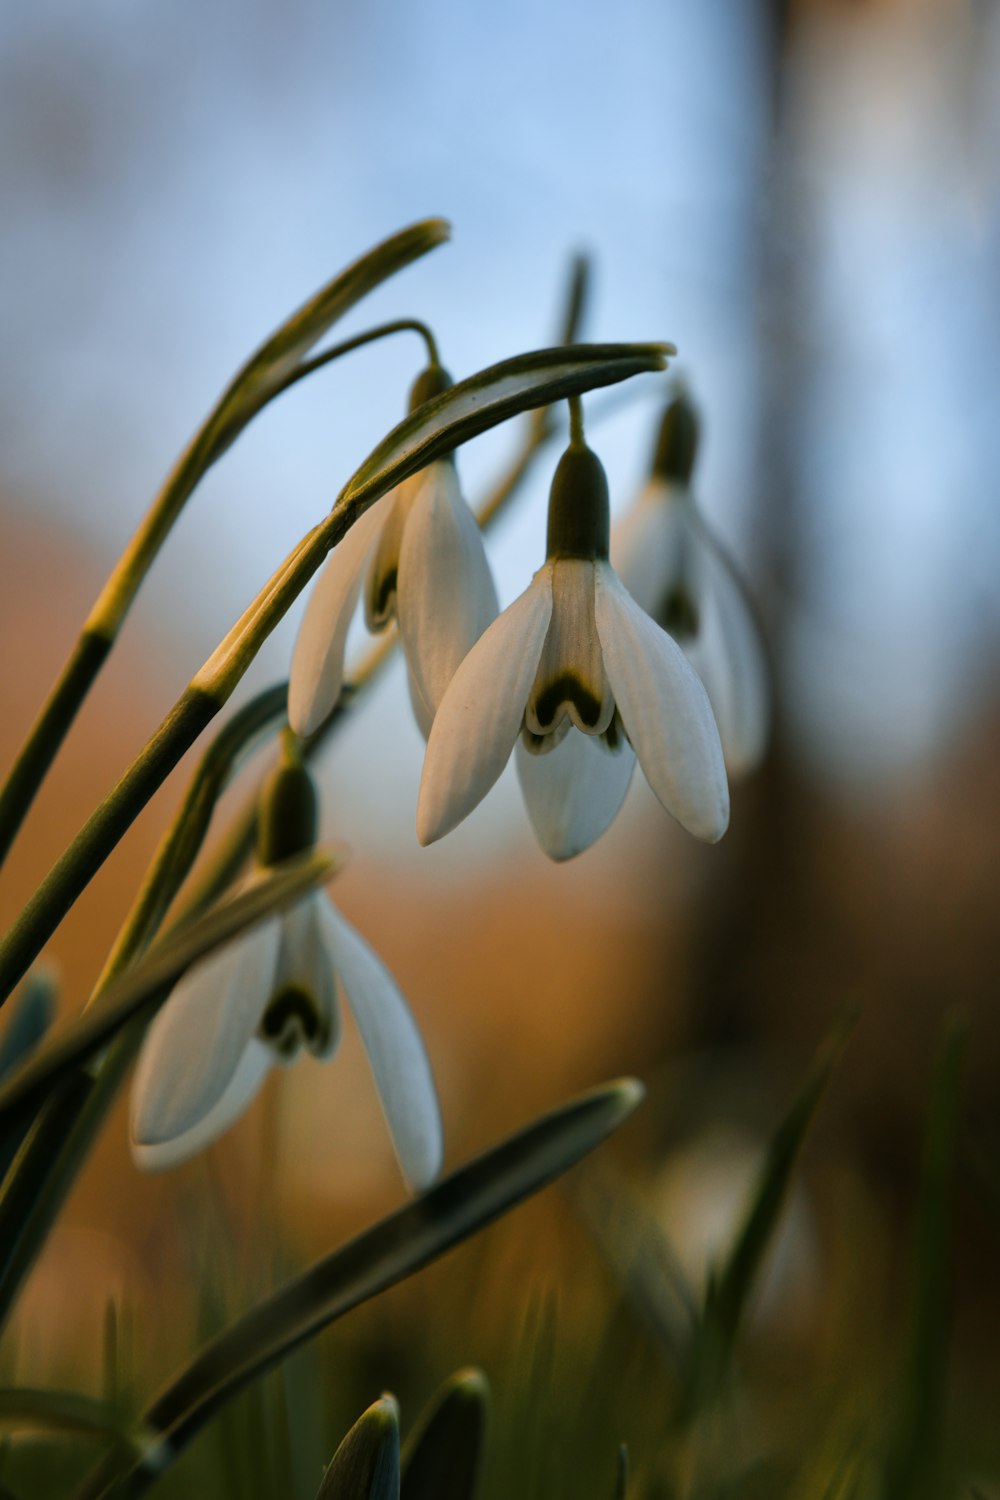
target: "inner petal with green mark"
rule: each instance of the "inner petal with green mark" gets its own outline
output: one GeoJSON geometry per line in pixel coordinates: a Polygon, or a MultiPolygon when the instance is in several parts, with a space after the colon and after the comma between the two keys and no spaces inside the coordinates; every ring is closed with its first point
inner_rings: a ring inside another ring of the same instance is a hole
{"type": "Polygon", "coordinates": [[[283,1061],[293,1059],[302,1048],[306,1048],[315,1055],[322,1051],[327,1041],[328,1024],[313,996],[301,986],[286,985],[275,993],[269,1002],[258,1028],[257,1036],[283,1061]]]}
{"type": "Polygon", "coordinates": [[[414,491],[414,479],[418,482],[425,477],[422,473],[402,483],[392,496],[390,511],[382,528],[369,567],[364,589],[365,622],[369,630],[376,632],[384,628],[396,614],[397,578],[402,535],[414,491]]]}
{"type": "Polygon", "coordinates": [[[587,734],[603,734],[613,719],[615,705],[603,663],[603,655],[596,627],[594,609],[594,562],[580,559],[558,559],[547,565],[552,568],[552,615],[525,714],[525,728],[531,736],[551,736],[566,720],[587,734]]]}

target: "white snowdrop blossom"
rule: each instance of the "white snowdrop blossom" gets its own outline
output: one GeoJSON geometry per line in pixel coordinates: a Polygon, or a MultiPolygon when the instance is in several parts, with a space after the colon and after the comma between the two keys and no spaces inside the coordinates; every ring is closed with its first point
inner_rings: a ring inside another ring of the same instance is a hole
{"type": "Polygon", "coordinates": [[[438,1174],[442,1157],[441,1121],[429,1061],[419,1032],[401,993],[383,963],[323,892],[313,892],[283,916],[266,921],[193,967],[182,978],[150,1026],[138,1064],[131,1100],[132,1151],[138,1165],[151,1171],[171,1167],[198,1153],[232,1125],[257,1093],[272,1066],[291,1064],[303,1049],[320,1059],[332,1057],[339,1040],[338,990],[348,1002],[364,1044],[404,1177],[415,1190],[427,1187],[438,1174]]]}
{"type": "MultiPolygon", "coordinates": [[[[339,996],[348,1002],[366,1051],[403,1175],[414,1190],[426,1188],[439,1172],[443,1152],[441,1120],[432,1073],[422,1038],[403,996],[385,965],[322,891],[313,891],[280,916],[269,918],[185,972],[150,1026],[138,1062],[131,1098],[132,1153],[138,1165],[151,1171],[171,1167],[198,1153],[231,1126],[255,1096],[273,1065],[290,1065],[304,1049],[321,1060],[333,1056],[340,1037],[339,996]]],[[[281,766],[266,786],[261,806],[261,867],[310,846],[315,832],[314,793],[307,770],[294,764],[281,766]]]]}
{"type": "Polygon", "coordinates": [[[550,494],[547,560],[525,592],[489,627],[459,668],[440,705],[428,742],[418,803],[417,832],[423,845],[443,836],[467,816],[498,779],[516,743],[518,772],[530,818],[542,848],[555,860],[567,859],[589,847],[608,827],[625,799],[636,757],[661,804],[690,832],[709,841],[719,840],[728,825],[728,790],[719,736],[705,689],[679,647],[629,596],[608,561],[608,489],[600,461],[581,441],[574,440],[559,463],[550,494]]]}
{"type": "Polygon", "coordinates": [[[737,777],[754,769],[763,757],[769,733],[770,701],[767,671],[759,631],[740,576],[697,508],[689,482],[697,441],[696,419],[689,402],[682,395],[667,408],[657,446],[652,476],[612,535],[612,552],[619,575],[635,601],[677,640],[705,685],[714,712],[729,774],[737,777]]]}
{"type": "MultiPolygon", "coordinates": [[[[435,461],[379,500],[352,525],[321,570],[308,604],[294,650],[290,676],[288,716],[293,730],[303,737],[313,733],[333,709],[342,689],[346,637],[361,592],[369,630],[381,631],[395,616],[407,664],[411,701],[419,727],[426,738],[438,704],[460,661],[498,613],[497,597],[478,524],[461,494],[453,458],[435,461]]],[[[433,365],[415,383],[410,410],[450,384],[441,368],[433,365]]]]}

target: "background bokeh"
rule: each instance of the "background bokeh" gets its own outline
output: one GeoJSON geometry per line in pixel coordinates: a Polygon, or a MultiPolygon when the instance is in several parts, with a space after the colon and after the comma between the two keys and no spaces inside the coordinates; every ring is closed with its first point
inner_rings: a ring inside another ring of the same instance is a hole
{"type": "MultiPolygon", "coordinates": [[[[12,756],[105,574],[177,453],[235,367],[291,308],[367,246],[413,219],[443,213],[454,240],[370,297],[343,331],[409,313],[429,320],[456,377],[554,338],[569,255],[586,250],[595,270],[584,338],[670,338],[705,423],[696,484],[703,509],[742,563],[764,623],[776,699],[775,739],[765,769],[734,791],[732,829],[718,848],[696,847],[636,784],[622,818],[592,852],[555,869],[534,846],[512,770],[467,824],[429,852],[418,849],[412,823],[422,751],[397,663],[323,759],[324,827],[356,851],[337,897],[397,974],[423,1025],[442,1090],[452,1162],[572,1089],[625,1070],[648,1079],[651,1101],[619,1152],[672,1240],[697,1267],[708,1225],[723,1236],[762,1142],[831,1021],[851,1001],[863,1012],[811,1149],[786,1261],[782,1352],[759,1355],[772,1388],[787,1392],[820,1359],[835,1305],[874,1368],[897,1340],[922,1117],[943,1018],[957,1009],[970,1019],[966,1132],[956,1211],[956,1372],[970,1426],[998,1392],[985,1330],[997,1316],[997,919],[1000,369],[1000,7],[971,0],[820,0],[506,4],[214,0],[211,5],[40,2],[0,14],[0,498],[1,750],[12,756]]],[[[402,410],[420,348],[406,337],[361,352],[287,395],[245,435],[190,501],[0,882],[0,917],[7,921],[257,588],[402,410]]],[[[285,1074],[210,1160],[153,1182],[132,1173],[118,1116],[31,1288],[17,1357],[41,1373],[60,1368],[46,1316],[71,1345],[74,1265],[146,1308],[184,1288],[184,1246],[211,1178],[241,1267],[251,1263],[256,1208],[276,1203],[297,1257],[318,1251],[401,1193],[359,1049],[351,1037],[334,1065],[285,1074]]],[[[617,1314],[586,1229],[561,1200],[498,1229],[434,1288],[426,1367],[503,1354],[511,1323],[557,1286],[568,1347],[617,1314]]],[[[68,1014],[83,1000],[179,790],[165,789],[51,944],[68,1014]]],[[[586,403],[619,511],[641,486],[667,382],[650,377],[586,403]]],[[[425,1367],[402,1356],[397,1322],[425,1318],[428,1299],[406,1290],[351,1335],[360,1374],[336,1398],[346,1417],[388,1384],[418,1386],[425,1367]]],[[[488,542],[504,604],[542,561],[545,488],[558,448],[542,458],[488,542]]],[[[517,434],[501,429],[462,450],[459,468],[470,500],[483,494],[516,447],[517,434]]],[[[278,630],[243,687],[249,693],[286,672],[298,611],[278,630]]]]}

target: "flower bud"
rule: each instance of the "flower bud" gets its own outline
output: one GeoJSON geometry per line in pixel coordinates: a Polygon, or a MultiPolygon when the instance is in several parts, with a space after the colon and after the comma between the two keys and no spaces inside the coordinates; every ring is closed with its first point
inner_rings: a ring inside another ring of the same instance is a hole
{"type": "Polygon", "coordinates": [[[690,480],[696,458],[699,434],[699,424],[696,410],[686,395],[680,393],[667,407],[658,434],[652,464],[652,475],[686,485],[690,480]]]}
{"type": "Polygon", "coordinates": [[[266,867],[312,849],[315,845],[318,826],[318,802],[313,778],[304,765],[294,760],[285,760],[268,775],[263,787],[259,803],[257,852],[259,863],[266,867]]]}
{"type": "Polygon", "coordinates": [[[435,362],[430,364],[418,375],[411,388],[408,408],[410,415],[426,402],[448,390],[453,383],[449,373],[441,366],[435,362]]]}

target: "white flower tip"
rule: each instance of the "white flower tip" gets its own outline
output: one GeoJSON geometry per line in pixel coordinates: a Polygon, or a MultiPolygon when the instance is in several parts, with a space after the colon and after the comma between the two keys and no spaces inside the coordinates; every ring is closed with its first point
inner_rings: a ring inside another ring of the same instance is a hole
{"type": "Polygon", "coordinates": [[[300,738],[308,738],[320,727],[329,710],[312,695],[302,691],[293,676],[289,684],[288,707],[287,711],[289,724],[294,733],[300,738]]]}
{"type": "Polygon", "coordinates": [[[439,1115],[434,1122],[426,1121],[426,1134],[419,1139],[411,1137],[402,1151],[397,1144],[401,1169],[409,1187],[414,1194],[422,1193],[431,1187],[440,1174],[443,1162],[443,1135],[439,1115]]]}
{"type": "Polygon", "coordinates": [[[426,776],[422,780],[417,806],[416,827],[418,841],[423,848],[432,844],[453,830],[472,809],[462,807],[446,795],[442,798],[440,782],[430,782],[426,776]]]}
{"type": "Polygon", "coordinates": [[[727,796],[716,808],[715,816],[707,819],[699,827],[691,827],[690,831],[704,841],[712,844],[719,842],[728,829],[730,816],[729,800],[727,796]]]}

